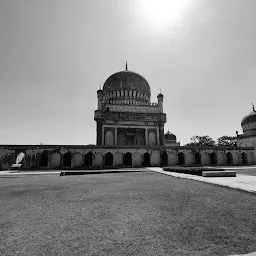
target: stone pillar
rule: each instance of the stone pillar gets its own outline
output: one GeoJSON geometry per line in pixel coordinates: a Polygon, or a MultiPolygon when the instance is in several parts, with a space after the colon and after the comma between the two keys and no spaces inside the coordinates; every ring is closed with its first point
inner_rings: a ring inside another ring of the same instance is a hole
{"type": "Polygon", "coordinates": [[[96,145],[102,145],[102,123],[101,122],[97,122],[97,138],[96,145]]]}
{"type": "Polygon", "coordinates": [[[159,128],[159,133],[160,145],[163,146],[164,144],[164,127],[162,124],[159,128]]]}
{"type": "Polygon", "coordinates": [[[157,128],[157,146],[161,145],[160,144],[160,137],[159,132],[160,128],[157,128]]]}
{"type": "Polygon", "coordinates": [[[148,129],[146,127],[145,132],[145,145],[148,146],[148,129]]]}
{"type": "Polygon", "coordinates": [[[102,145],[106,144],[104,143],[105,137],[104,131],[104,127],[102,127],[101,134],[101,145],[102,145]]]}
{"type": "Polygon", "coordinates": [[[117,145],[117,127],[115,127],[115,135],[114,144],[117,145]]]}
{"type": "Polygon", "coordinates": [[[51,152],[48,152],[48,161],[47,166],[48,168],[51,167],[51,152]]]}

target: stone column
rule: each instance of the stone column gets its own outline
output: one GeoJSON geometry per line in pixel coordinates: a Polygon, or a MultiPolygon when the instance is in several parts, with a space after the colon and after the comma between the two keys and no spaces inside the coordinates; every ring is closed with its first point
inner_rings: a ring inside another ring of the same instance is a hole
{"type": "Polygon", "coordinates": [[[102,145],[106,144],[104,142],[105,137],[104,139],[105,135],[104,137],[104,127],[102,127],[101,133],[102,131],[101,136],[101,145],[102,145]]]}
{"type": "Polygon", "coordinates": [[[97,138],[96,145],[102,145],[102,123],[101,122],[97,122],[97,138]]]}
{"type": "Polygon", "coordinates": [[[146,127],[145,132],[145,143],[147,147],[148,145],[148,129],[146,127]]]}
{"type": "Polygon", "coordinates": [[[117,145],[117,127],[115,127],[115,140],[114,144],[117,145]]]}
{"type": "Polygon", "coordinates": [[[48,153],[48,161],[47,166],[48,168],[51,167],[51,152],[48,151],[47,155],[48,153]]]}
{"type": "Polygon", "coordinates": [[[160,144],[160,139],[159,132],[160,128],[157,128],[157,146],[161,145],[160,144]]]}
{"type": "Polygon", "coordinates": [[[159,132],[160,144],[162,147],[164,144],[164,127],[162,124],[159,128],[159,132]]]}

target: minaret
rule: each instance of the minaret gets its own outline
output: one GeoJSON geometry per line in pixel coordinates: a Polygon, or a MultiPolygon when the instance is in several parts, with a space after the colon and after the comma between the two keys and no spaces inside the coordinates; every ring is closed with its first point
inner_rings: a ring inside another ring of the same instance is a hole
{"type": "Polygon", "coordinates": [[[97,91],[98,105],[98,110],[102,110],[103,95],[103,90],[101,90],[101,88],[97,91]]]}
{"type": "MultiPolygon", "coordinates": [[[[164,122],[159,122],[159,143],[162,147],[164,144],[164,122]]],[[[161,114],[162,112],[163,114],[163,94],[161,92],[160,90],[160,92],[157,96],[158,100],[158,106],[161,114]]]]}
{"type": "Polygon", "coordinates": [[[160,111],[160,113],[163,113],[163,95],[160,90],[160,94],[157,95],[158,100],[158,104],[160,111]]]}

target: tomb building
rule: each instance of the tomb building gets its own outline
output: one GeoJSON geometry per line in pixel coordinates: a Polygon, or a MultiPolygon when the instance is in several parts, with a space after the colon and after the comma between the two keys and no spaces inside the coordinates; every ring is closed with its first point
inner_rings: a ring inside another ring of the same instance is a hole
{"type": "Polygon", "coordinates": [[[254,105],[252,107],[252,112],[247,115],[243,118],[241,122],[241,126],[243,131],[243,134],[238,135],[237,138],[237,143],[239,147],[254,147],[255,151],[254,150],[255,157],[256,159],[256,111],[254,105]]]}
{"type": "Polygon", "coordinates": [[[98,102],[98,108],[95,112],[94,120],[97,122],[97,135],[96,144],[104,146],[159,146],[164,145],[164,125],[166,122],[166,115],[163,111],[163,94],[158,94],[158,103],[151,103],[151,92],[149,84],[143,76],[128,69],[126,63],[126,69],[122,71],[115,73],[108,78],[105,82],[102,90],[97,90],[98,102]]]}

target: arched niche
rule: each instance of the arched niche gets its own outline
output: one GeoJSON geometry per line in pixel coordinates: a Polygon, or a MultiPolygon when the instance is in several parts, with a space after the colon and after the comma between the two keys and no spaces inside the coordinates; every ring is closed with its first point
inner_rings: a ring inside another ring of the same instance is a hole
{"type": "Polygon", "coordinates": [[[141,154],[139,152],[135,152],[133,155],[133,166],[140,166],[141,164],[141,154]]]}
{"type": "Polygon", "coordinates": [[[81,167],[82,165],[82,154],[80,153],[76,153],[75,155],[74,153],[73,160],[73,167],[81,167]]]}
{"type": "Polygon", "coordinates": [[[114,145],[114,139],[113,132],[111,131],[107,131],[105,135],[105,145],[114,145]]]}
{"type": "Polygon", "coordinates": [[[103,162],[103,155],[100,153],[96,153],[95,156],[95,160],[94,165],[98,167],[102,166],[103,162]]]}
{"type": "Polygon", "coordinates": [[[61,157],[60,153],[56,152],[53,152],[51,156],[51,167],[59,167],[60,165],[61,157]]]}
{"type": "Polygon", "coordinates": [[[155,132],[151,131],[152,132],[149,132],[148,138],[148,142],[150,146],[155,146],[156,144],[156,136],[155,132]]]}
{"type": "Polygon", "coordinates": [[[121,166],[123,163],[123,158],[122,153],[118,152],[116,152],[114,156],[114,165],[117,166],[121,166]]]}

